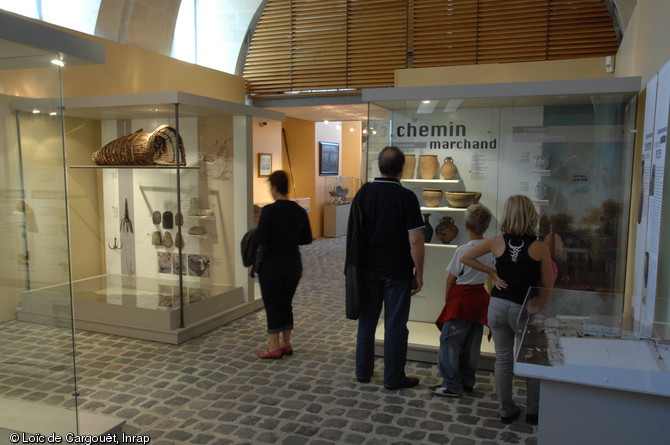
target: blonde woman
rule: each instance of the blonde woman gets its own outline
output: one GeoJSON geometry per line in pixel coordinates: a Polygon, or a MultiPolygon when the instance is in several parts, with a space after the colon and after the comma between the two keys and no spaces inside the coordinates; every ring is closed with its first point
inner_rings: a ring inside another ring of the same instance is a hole
{"type": "MultiPolygon", "coordinates": [[[[493,281],[493,285],[488,311],[488,323],[494,339],[496,356],[495,371],[495,381],[501,422],[509,424],[518,418],[521,412],[512,399],[514,345],[517,319],[528,290],[531,286],[553,287],[555,278],[550,253],[547,245],[538,240],[537,231],[539,216],[531,200],[522,194],[509,197],[505,203],[501,220],[501,235],[487,239],[464,252],[460,259],[462,263],[472,268],[489,274],[493,281]],[[476,258],[491,252],[496,259],[495,270],[479,262],[476,258]]],[[[527,379],[526,423],[537,425],[539,408],[539,382],[535,379],[527,379]]]]}

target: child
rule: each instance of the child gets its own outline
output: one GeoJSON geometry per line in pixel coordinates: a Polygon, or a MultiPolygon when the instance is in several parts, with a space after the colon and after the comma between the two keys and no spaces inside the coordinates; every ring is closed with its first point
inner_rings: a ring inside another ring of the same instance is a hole
{"type": "MultiPolygon", "coordinates": [[[[487,324],[487,311],[489,300],[489,295],[484,286],[487,280],[487,274],[463,265],[460,260],[462,252],[483,241],[483,235],[490,223],[492,215],[489,209],[481,205],[472,205],[467,208],[464,216],[465,228],[469,235],[470,241],[457,249],[447,268],[446,296],[445,305],[435,324],[441,329],[438,365],[443,380],[442,385],[433,386],[428,389],[435,394],[450,397],[460,397],[463,392],[472,392],[475,384],[475,375],[480,355],[480,347],[483,331],[483,325],[487,324]]],[[[492,268],[496,265],[493,255],[489,253],[477,259],[492,268]]]]}

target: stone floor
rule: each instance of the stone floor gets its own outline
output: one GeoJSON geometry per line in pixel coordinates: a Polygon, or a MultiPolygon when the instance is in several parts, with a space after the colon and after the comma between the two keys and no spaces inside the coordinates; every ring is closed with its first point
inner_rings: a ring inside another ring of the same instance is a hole
{"type": "MultiPolygon", "coordinates": [[[[429,393],[426,387],[441,382],[435,364],[408,362],[407,373],[421,378],[419,387],[397,391],[384,390],[381,380],[382,359],[377,359],[377,370],[371,384],[357,384],[353,372],[356,323],[344,318],[342,262],[345,239],[319,239],[303,249],[304,275],[294,301],[296,325],[293,340],[295,354],[280,360],[258,360],[254,354],[265,347],[265,314],[262,310],[180,345],[172,345],[89,332],[77,332],[76,337],[78,402],[81,409],[126,419],[125,433],[150,435],[152,444],[448,444],[463,445],[536,444],[536,430],[521,420],[504,426],[498,419],[491,372],[479,371],[476,390],[471,394],[458,399],[443,398],[429,393]]],[[[26,365],[19,376],[0,374],[0,396],[68,405],[72,379],[67,352],[69,348],[67,330],[13,321],[0,325],[3,338],[3,360],[26,365]],[[62,352],[60,359],[48,358],[55,348],[62,352]]],[[[524,388],[521,381],[515,381],[515,395],[523,403],[524,388]]]]}

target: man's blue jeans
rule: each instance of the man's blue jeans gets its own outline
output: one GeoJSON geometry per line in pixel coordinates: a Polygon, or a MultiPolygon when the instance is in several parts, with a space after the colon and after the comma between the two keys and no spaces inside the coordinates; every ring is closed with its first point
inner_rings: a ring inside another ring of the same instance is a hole
{"type": "Polygon", "coordinates": [[[442,386],[458,394],[463,393],[463,387],[474,387],[476,379],[476,372],[480,356],[480,350],[483,331],[483,325],[475,322],[455,319],[451,319],[443,324],[438,355],[438,365],[443,381],[442,386]]]}
{"type": "Polygon", "coordinates": [[[366,271],[365,276],[366,297],[359,318],[356,357],[356,377],[361,378],[370,378],[374,370],[374,352],[375,332],[382,309],[384,305],[384,385],[394,385],[400,383],[405,379],[405,366],[407,354],[408,333],[407,324],[411,299],[412,280],[406,279],[392,279],[370,272],[366,271]]]}

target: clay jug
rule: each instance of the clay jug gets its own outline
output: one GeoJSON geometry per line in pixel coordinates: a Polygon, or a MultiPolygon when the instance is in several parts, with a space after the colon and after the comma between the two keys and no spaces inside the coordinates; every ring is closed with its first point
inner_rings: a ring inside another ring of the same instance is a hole
{"type": "Polygon", "coordinates": [[[454,178],[458,172],[457,168],[453,161],[453,157],[446,157],[444,162],[440,169],[440,172],[444,179],[449,180],[454,178]]]}
{"type": "Polygon", "coordinates": [[[437,155],[419,155],[419,175],[421,179],[434,179],[439,164],[438,160],[437,155]]]}
{"type": "Polygon", "coordinates": [[[442,199],[442,189],[436,188],[424,188],[422,194],[425,207],[438,207],[442,199]]]}
{"type": "Polygon", "coordinates": [[[434,231],[432,226],[429,221],[430,214],[423,214],[425,227],[424,228],[424,233],[425,243],[429,243],[431,241],[433,234],[434,231]]]}
{"type": "Polygon", "coordinates": [[[414,179],[414,174],[416,163],[416,156],[412,154],[405,154],[405,163],[403,169],[403,179],[414,179]]]}
{"type": "Polygon", "coordinates": [[[440,223],[436,226],[435,231],[436,236],[445,244],[447,244],[451,241],[458,235],[459,231],[452,217],[446,216],[441,218],[440,223]]]}

